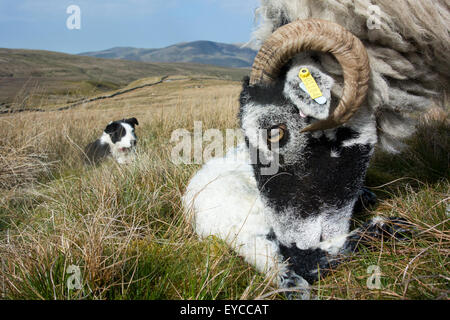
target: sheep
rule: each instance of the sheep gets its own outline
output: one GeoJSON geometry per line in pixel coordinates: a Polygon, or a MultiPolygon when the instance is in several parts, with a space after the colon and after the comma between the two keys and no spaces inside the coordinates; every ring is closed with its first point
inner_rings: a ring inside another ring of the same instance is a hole
{"type": "Polygon", "coordinates": [[[182,198],[186,217],[192,224],[196,233],[202,238],[214,235],[225,241],[259,271],[275,276],[279,288],[300,288],[300,299],[309,297],[308,287],[328,270],[338,265],[342,257],[354,252],[371,237],[392,236],[402,240],[411,227],[404,219],[375,217],[350,232],[350,221],[359,197],[364,192],[363,183],[368,165],[377,144],[391,152],[399,152],[402,146],[401,139],[411,134],[413,127],[407,117],[407,112],[425,109],[448,80],[447,59],[449,55],[448,44],[448,34],[441,22],[448,21],[450,15],[443,1],[430,2],[394,1],[366,1],[328,0],[324,1],[290,0],[263,1],[257,12],[263,19],[251,42],[260,48],[253,65],[250,78],[245,78],[240,96],[239,121],[246,142],[230,150],[224,157],[210,160],[192,177],[182,198]],[[308,72],[316,81],[322,92],[322,100],[319,104],[302,87],[301,72],[308,72]],[[382,13],[379,31],[371,32],[365,24],[367,6],[377,3],[382,13]],[[422,19],[413,19],[414,12],[423,12],[422,19]],[[425,54],[419,55],[415,50],[420,50],[425,54]]]}

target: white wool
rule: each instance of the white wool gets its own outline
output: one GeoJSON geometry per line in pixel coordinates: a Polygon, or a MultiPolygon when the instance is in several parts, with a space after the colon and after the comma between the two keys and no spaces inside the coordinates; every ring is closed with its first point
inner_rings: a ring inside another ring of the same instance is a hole
{"type": "Polygon", "coordinates": [[[344,245],[347,240],[348,234],[344,234],[335,238],[326,240],[320,243],[317,247],[318,248],[326,251],[332,255],[337,255],[340,251],[344,245]]]}
{"type": "Polygon", "coordinates": [[[348,147],[356,144],[360,144],[362,145],[367,144],[374,145],[378,142],[377,135],[377,130],[375,116],[369,112],[367,108],[360,108],[349,122],[344,125],[354,130],[360,134],[355,138],[346,140],[343,144],[344,147],[348,147]]]}
{"type": "MultiPolygon", "coordinates": [[[[444,92],[449,93],[448,85],[450,74],[450,37],[448,27],[450,23],[450,12],[448,3],[444,0],[294,0],[261,0],[261,6],[255,11],[259,25],[253,33],[249,45],[258,50],[263,42],[281,25],[299,19],[318,18],[335,22],[343,26],[362,40],[368,51],[371,69],[371,79],[366,105],[361,106],[377,117],[379,142],[384,149],[393,152],[398,152],[402,146],[401,140],[410,135],[415,129],[408,116],[411,112],[424,110],[431,106],[431,99],[436,100],[437,104],[443,105],[444,92]],[[368,29],[368,21],[374,17],[373,5],[379,6],[381,13],[379,17],[380,27],[373,29],[368,29]]],[[[320,58],[324,70],[336,79],[336,88],[332,91],[337,92],[342,91],[342,71],[335,60],[323,54],[320,58]]]]}
{"type": "Polygon", "coordinates": [[[305,250],[309,248],[313,248],[319,245],[321,241],[335,238],[348,233],[350,225],[350,220],[353,207],[353,202],[347,206],[338,210],[334,208],[321,208],[321,215],[312,216],[300,219],[299,220],[294,212],[267,212],[270,224],[277,235],[277,240],[284,245],[289,246],[295,242],[297,248],[305,250]]]}
{"type": "Polygon", "coordinates": [[[264,272],[282,267],[278,265],[277,246],[266,238],[270,231],[270,227],[266,219],[268,207],[263,205],[249,161],[249,156],[245,145],[241,144],[237,148],[229,150],[224,158],[216,158],[209,161],[201,168],[191,180],[182,199],[188,215],[197,234],[203,238],[213,235],[224,240],[251,264],[255,266],[259,271],[264,272]],[[218,204],[217,199],[227,200],[218,204]]]}
{"type": "Polygon", "coordinates": [[[330,153],[330,157],[332,158],[336,158],[340,157],[340,154],[338,150],[332,149],[330,153]]]}

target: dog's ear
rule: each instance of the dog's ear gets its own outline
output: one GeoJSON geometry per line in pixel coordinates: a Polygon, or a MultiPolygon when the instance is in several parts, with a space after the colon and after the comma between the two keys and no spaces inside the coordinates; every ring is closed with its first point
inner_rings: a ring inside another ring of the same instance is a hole
{"type": "Polygon", "coordinates": [[[139,125],[138,120],[134,117],[132,118],[124,119],[123,122],[127,123],[134,127],[136,126],[134,125],[139,125]]]}
{"type": "Polygon", "coordinates": [[[110,122],[106,127],[104,131],[105,132],[109,134],[113,133],[113,132],[117,131],[118,127],[119,129],[120,124],[116,122],[110,122]]]}

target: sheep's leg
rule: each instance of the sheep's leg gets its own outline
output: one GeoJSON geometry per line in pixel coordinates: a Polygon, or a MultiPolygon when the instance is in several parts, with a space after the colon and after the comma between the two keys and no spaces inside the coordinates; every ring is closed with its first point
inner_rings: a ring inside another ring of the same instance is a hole
{"type": "Polygon", "coordinates": [[[385,219],[377,217],[364,224],[363,226],[354,230],[348,234],[344,235],[322,242],[316,247],[305,249],[300,249],[294,244],[288,246],[278,243],[279,251],[285,261],[286,259],[290,273],[286,274],[288,278],[283,281],[285,287],[295,286],[299,282],[296,278],[300,277],[311,284],[341,263],[345,257],[352,253],[357,251],[362,245],[370,245],[371,240],[383,237],[392,237],[403,241],[411,231],[410,224],[403,219],[399,218],[389,218],[385,219]]]}

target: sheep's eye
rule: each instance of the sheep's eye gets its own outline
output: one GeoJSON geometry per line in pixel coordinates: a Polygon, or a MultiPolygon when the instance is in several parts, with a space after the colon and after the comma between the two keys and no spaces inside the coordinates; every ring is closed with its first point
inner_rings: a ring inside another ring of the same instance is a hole
{"type": "Polygon", "coordinates": [[[268,133],[268,139],[267,137],[268,142],[273,143],[281,141],[285,135],[285,132],[287,128],[285,124],[281,124],[279,125],[272,127],[268,133]]]}

